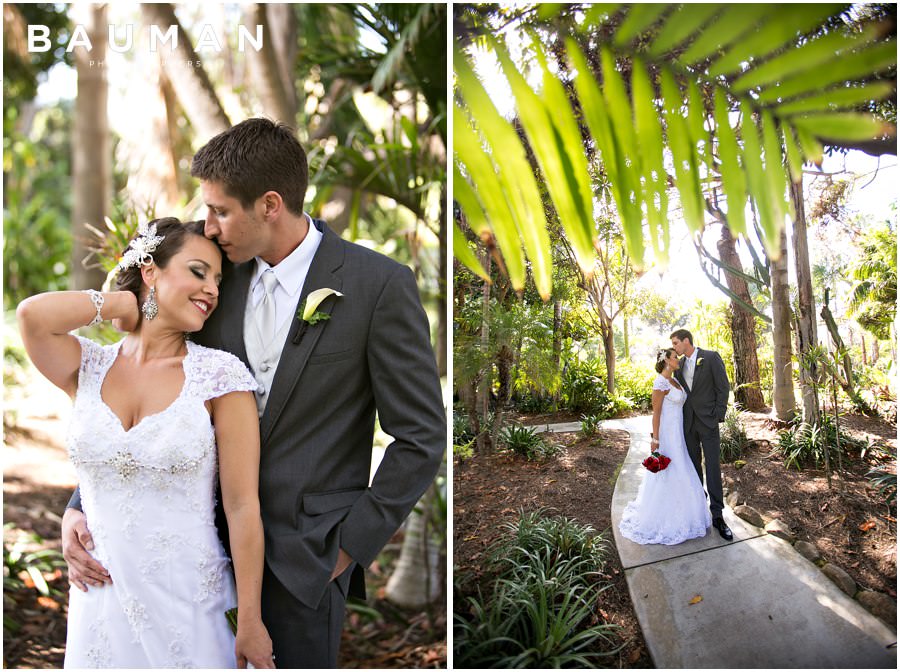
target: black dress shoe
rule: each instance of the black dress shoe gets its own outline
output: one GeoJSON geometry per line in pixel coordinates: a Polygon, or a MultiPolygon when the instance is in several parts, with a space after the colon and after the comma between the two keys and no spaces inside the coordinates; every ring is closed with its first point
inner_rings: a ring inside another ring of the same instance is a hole
{"type": "Polygon", "coordinates": [[[720,534],[725,540],[729,541],[733,541],[733,536],[732,532],[725,522],[723,518],[715,518],[712,522],[712,526],[718,530],[720,534]]]}

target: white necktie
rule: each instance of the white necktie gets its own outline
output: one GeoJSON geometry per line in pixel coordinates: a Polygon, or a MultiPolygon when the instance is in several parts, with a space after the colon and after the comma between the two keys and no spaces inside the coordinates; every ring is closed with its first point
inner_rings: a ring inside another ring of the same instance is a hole
{"type": "Polygon", "coordinates": [[[693,384],[694,372],[695,363],[694,363],[693,359],[687,358],[687,364],[688,364],[686,368],[685,377],[688,387],[692,389],[693,384]]]}
{"type": "Polygon", "coordinates": [[[267,269],[262,276],[261,280],[264,288],[264,294],[259,306],[259,327],[263,342],[267,348],[274,338],[275,334],[276,319],[275,314],[275,301],[273,293],[278,281],[272,269],[267,269]]]}

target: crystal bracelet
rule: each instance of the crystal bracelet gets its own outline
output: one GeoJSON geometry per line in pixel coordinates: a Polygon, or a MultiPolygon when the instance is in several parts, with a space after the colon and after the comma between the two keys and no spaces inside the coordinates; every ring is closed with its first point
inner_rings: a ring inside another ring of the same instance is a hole
{"type": "Polygon", "coordinates": [[[96,310],[96,315],[87,326],[90,327],[94,326],[102,322],[101,311],[102,307],[104,304],[105,299],[101,292],[93,289],[82,290],[83,292],[89,295],[90,299],[96,310]]]}

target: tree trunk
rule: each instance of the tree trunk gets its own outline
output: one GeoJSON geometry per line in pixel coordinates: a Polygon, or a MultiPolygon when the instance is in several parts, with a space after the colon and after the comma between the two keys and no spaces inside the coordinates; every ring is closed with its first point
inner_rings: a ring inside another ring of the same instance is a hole
{"type": "MultiPolygon", "coordinates": [[[[200,140],[205,141],[230,127],[231,123],[224,111],[199,57],[193,48],[188,36],[179,22],[170,3],[141,3],[141,10],[146,23],[159,26],[177,26],[178,42],[174,52],[163,59],[163,66],[172,84],[186,115],[196,130],[200,140]],[[187,63],[196,64],[195,67],[186,67],[187,63]]],[[[160,48],[168,50],[168,46],[160,48]]]]}
{"type": "MultiPolygon", "coordinates": [[[[490,391],[492,378],[489,364],[481,373],[478,397],[478,406],[482,429],[478,436],[478,450],[482,453],[492,452],[493,447],[490,441],[490,436],[484,429],[486,425],[490,409],[490,391]]],[[[482,290],[482,317],[481,340],[481,353],[487,353],[489,345],[490,285],[485,280],[482,290]]],[[[489,250],[485,249],[483,253],[482,264],[488,274],[490,273],[491,259],[489,250]]]]}
{"type": "MultiPolygon", "coordinates": [[[[254,88],[262,103],[265,114],[274,120],[283,122],[295,128],[297,123],[296,117],[297,113],[296,101],[293,105],[285,86],[275,39],[264,39],[272,36],[273,26],[277,26],[279,31],[285,31],[288,27],[270,19],[270,7],[276,6],[262,3],[258,3],[248,8],[246,14],[250,20],[244,20],[251,25],[262,25],[264,38],[262,48],[258,51],[249,48],[245,54],[250,65],[254,88]]],[[[288,35],[283,35],[280,39],[286,43],[296,42],[296,35],[293,39],[288,35]]],[[[293,8],[288,5],[288,9],[292,15],[293,8]]]]}
{"type": "Polygon", "coordinates": [[[403,543],[396,567],[386,584],[385,595],[390,602],[405,608],[420,609],[429,604],[440,596],[442,587],[442,579],[440,563],[440,546],[428,523],[433,514],[435,499],[435,490],[438,486],[436,482],[431,485],[407,518],[403,543]]]}
{"type": "MultiPolygon", "coordinates": [[[[446,199],[442,197],[439,219],[439,258],[437,336],[436,341],[438,374],[442,377],[447,376],[447,312],[448,308],[447,265],[447,215],[445,205],[446,199]]],[[[446,189],[442,189],[442,194],[446,193],[446,189]]]]}
{"type": "MultiPolygon", "coordinates": [[[[798,357],[801,362],[805,361],[804,356],[809,350],[817,345],[817,331],[815,307],[807,235],[807,225],[804,206],[802,180],[802,176],[800,181],[791,181],[790,193],[795,213],[793,228],[793,244],[797,278],[798,298],[797,331],[798,345],[798,357]]],[[[803,420],[808,423],[816,422],[819,416],[819,406],[815,386],[818,375],[817,365],[813,364],[809,368],[801,364],[800,368],[803,405],[803,420]]]]}
{"type": "Polygon", "coordinates": [[[107,44],[106,4],[79,3],[73,7],[73,14],[79,24],[83,25],[92,45],[90,53],[84,48],[73,49],[77,75],[77,90],[72,138],[73,170],[72,254],[71,259],[70,289],[100,288],[106,278],[101,268],[86,268],[85,261],[90,254],[87,224],[105,230],[104,218],[109,212],[112,200],[112,162],[109,125],[107,112],[108,90],[105,65],[107,44]]]}
{"type": "Polygon", "coordinates": [[[793,418],[796,413],[796,403],[793,384],[791,332],[791,315],[789,291],[787,245],[786,231],[782,229],[779,240],[781,254],[777,261],[771,261],[771,286],[773,317],[773,342],[774,346],[773,369],[773,413],[780,421],[787,421],[793,418]]]}
{"type": "Polygon", "coordinates": [[[820,314],[822,318],[838,352],[842,350],[846,353],[842,357],[841,367],[843,375],[838,377],[838,381],[855,406],[864,413],[870,410],[868,405],[858,393],[853,383],[852,360],[840,334],[835,320],[828,305],[829,291],[826,287],[825,294],[825,300],[820,314]]]}
{"type": "MultiPolygon", "coordinates": [[[[734,386],[735,400],[745,409],[751,411],[759,411],[766,408],[761,389],[757,351],[758,347],[755,330],[755,317],[736,301],[731,299],[731,327],[733,343],[735,377],[734,386]]],[[[721,235],[717,247],[720,259],[725,265],[743,271],[741,261],[736,250],[736,241],[727,226],[721,225],[721,235]]],[[[730,290],[748,304],[753,304],[746,281],[742,278],[726,270],[725,277],[730,290]]]]}
{"type": "Polygon", "coordinates": [[[611,320],[603,325],[601,332],[605,359],[606,375],[607,377],[606,384],[607,391],[611,397],[615,391],[615,365],[616,363],[613,326],[611,320]]]}
{"type": "Polygon", "coordinates": [[[861,346],[863,365],[868,367],[867,354],[867,348],[864,333],[861,333],[861,346]]]}
{"type": "Polygon", "coordinates": [[[295,80],[295,67],[298,50],[298,39],[297,35],[298,23],[294,3],[268,3],[266,7],[270,21],[272,43],[278,63],[278,72],[287,103],[294,112],[294,121],[296,125],[296,114],[298,110],[298,99],[295,80]]]}
{"type": "MultiPolygon", "coordinates": [[[[553,363],[554,371],[561,371],[562,334],[562,302],[558,299],[554,300],[553,335],[553,363]]],[[[555,411],[559,400],[559,388],[558,385],[553,395],[553,407],[555,411]]]]}

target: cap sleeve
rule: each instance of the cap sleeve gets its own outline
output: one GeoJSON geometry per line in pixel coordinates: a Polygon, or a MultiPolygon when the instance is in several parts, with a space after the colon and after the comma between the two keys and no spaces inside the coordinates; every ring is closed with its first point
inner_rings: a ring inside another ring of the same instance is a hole
{"type": "Polygon", "coordinates": [[[654,381],[653,385],[653,389],[656,390],[667,391],[671,389],[671,384],[666,378],[659,374],[654,381]]]}
{"type": "Polygon", "coordinates": [[[97,378],[96,373],[99,368],[104,355],[104,349],[101,345],[88,338],[79,335],[75,335],[81,347],[81,359],[79,371],[79,387],[92,383],[97,378]]]}
{"type": "Polygon", "coordinates": [[[216,398],[235,391],[257,391],[258,383],[245,365],[235,356],[230,353],[200,346],[195,346],[201,349],[198,355],[199,364],[196,370],[197,378],[194,382],[194,394],[206,400],[216,398]]]}

